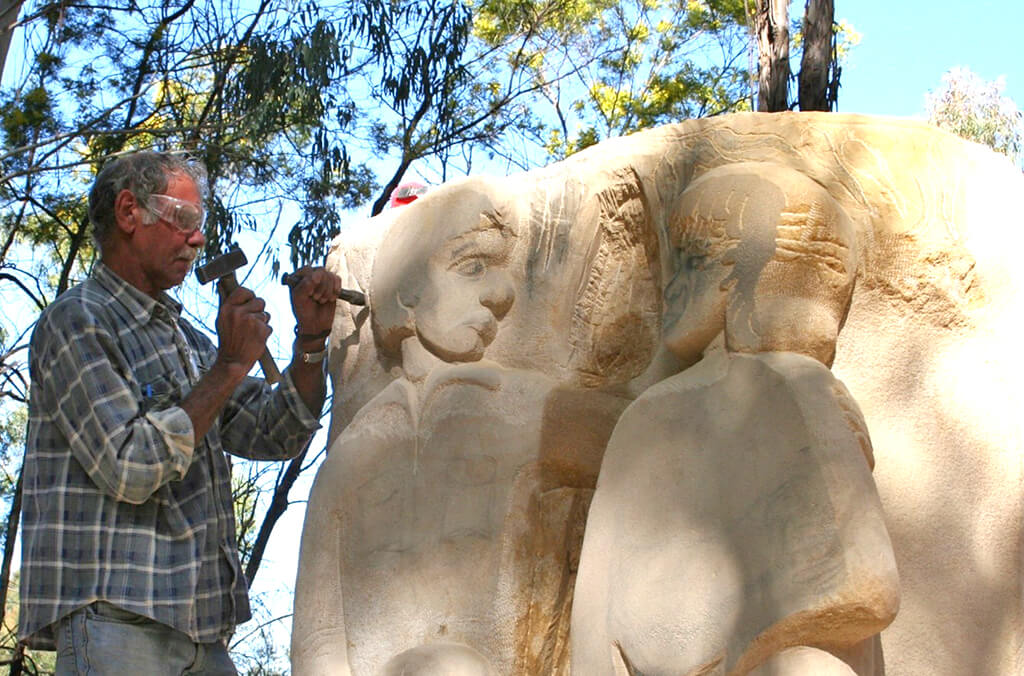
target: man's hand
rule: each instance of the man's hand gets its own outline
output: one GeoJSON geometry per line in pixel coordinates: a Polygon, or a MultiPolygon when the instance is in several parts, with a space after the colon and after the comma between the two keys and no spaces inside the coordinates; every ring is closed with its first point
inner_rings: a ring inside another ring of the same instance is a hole
{"type": "Polygon", "coordinates": [[[320,413],[327,392],[322,362],[307,362],[299,357],[300,353],[318,352],[324,349],[324,343],[332,327],[338,295],[342,287],[340,277],[321,267],[303,267],[294,274],[300,281],[291,288],[291,303],[296,322],[296,338],[290,371],[294,385],[300,396],[311,412],[320,413]]]}
{"type": "Polygon", "coordinates": [[[322,267],[304,267],[296,271],[295,276],[301,280],[291,288],[291,303],[296,322],[297,333],[306,336],[325,334],[330,331],[333,323],[336,303],[342,286],[341,278],[322,267]]]}
{"type": "Polygon", "coordinates": [[[240,366],[243,375],[248,372],[266,349],[266,342],[272,331],[269,325],[270,315],[265,312],[265,302],[246,287],[238,287],[225,298],[221,305],[216,323],[219,342],[217,360],[226,366],[240,366]]]}
{"type": "Polygon", "coordinates": [[[270,316],[265,311],[265,302],[247,288],[237,287],[222,301],[216,324],[219,345],[216,359],[211,368],[192,389],[181,404],[193,423],[195,443],[199,444],[210,428],[215,424],[217,417],[236,388],[266,349],[266,341],[272,331],[269,325],[270,316]]]}

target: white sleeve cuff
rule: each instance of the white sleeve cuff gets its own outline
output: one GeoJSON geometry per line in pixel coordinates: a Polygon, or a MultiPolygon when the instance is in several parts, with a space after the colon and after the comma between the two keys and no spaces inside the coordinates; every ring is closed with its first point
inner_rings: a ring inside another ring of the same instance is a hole
{"type": "Polygon", "coordinates": [[[195,447],[195,435],[192,420],[182,408],[175,406],[169,408],[150,411],[145,414],[147,419],[156,429],[158,433],[163,439],[174,461],[175,467],[180,475],[179,479],[184,477],[192,460],[195,447]]]}

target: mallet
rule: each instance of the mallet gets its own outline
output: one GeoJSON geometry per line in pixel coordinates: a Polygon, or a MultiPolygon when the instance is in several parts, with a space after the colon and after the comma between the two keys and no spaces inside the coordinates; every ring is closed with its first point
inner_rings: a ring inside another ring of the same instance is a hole
{"type": "MultiPolygon", "coordinates": [[[[246,265],[248,261],[243,251],[237,247],[217,257],[196,268],[196,275],[202,285],[214,280],[219,280],[218,289],[222,302],[237,288],[238,284],[235,273],[238,269],[246,265]]],[[[281,379],[281,375],[269,351],[265,350],[259,360],[266,381],[271,384],[277,383],[281,379]]]]}

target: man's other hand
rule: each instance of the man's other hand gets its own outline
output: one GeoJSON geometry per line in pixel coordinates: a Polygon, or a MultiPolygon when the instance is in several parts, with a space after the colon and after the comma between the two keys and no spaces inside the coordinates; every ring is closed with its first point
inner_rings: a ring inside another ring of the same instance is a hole
{"type": "Polygon", "coordinates": [[[330,331],[333,323],[335,308],[342,285],[341,278],[322,267],[307,267],[296,270],[295,276],[301,280],[291,288],[291,303],[296,322],[297,333],[307,336],[325,334],[330,331]]]}

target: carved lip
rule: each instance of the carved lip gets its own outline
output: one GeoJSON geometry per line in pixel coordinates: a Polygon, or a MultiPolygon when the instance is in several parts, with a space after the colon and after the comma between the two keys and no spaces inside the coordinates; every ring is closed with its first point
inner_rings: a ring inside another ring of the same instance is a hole
{"type": "Polygon", "coordinates": [[[483,346],[489,345],[497,335],[498,325],[497,321],[493,316],[488,313],[487,317],[472,318],[463,323],[462,325],[472,329],[479,336],[483,346]]]}
{"type": "Polygon", "coordinates": [[[476,327],[477,332],[484,344],[490,344],[496,336],[497,332],[497,322],[492,321],[481,327],[476,327]]]}

